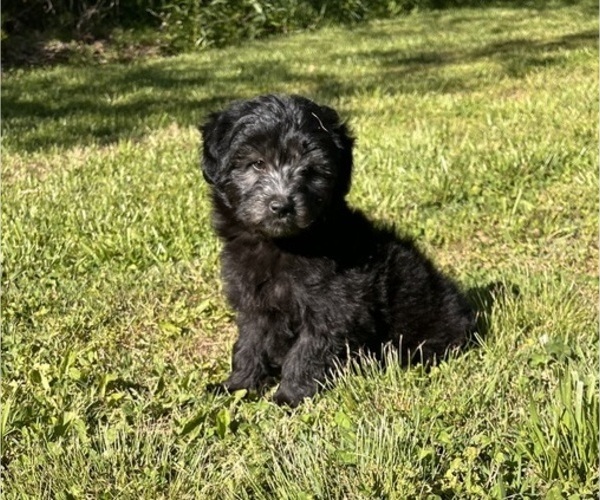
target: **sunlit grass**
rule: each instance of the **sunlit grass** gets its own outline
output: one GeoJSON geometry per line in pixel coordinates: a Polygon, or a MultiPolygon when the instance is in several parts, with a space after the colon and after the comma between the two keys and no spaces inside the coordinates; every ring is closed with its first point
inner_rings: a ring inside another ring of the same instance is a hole
{"type": "Polygon", "coordinates": [[[347,30],[337,28],[233,48],[124,65],[61,67],[7,73],[2,84],[2,476],[5,496],[93,498],[331,498],[504,497],[508,495],[593,495],[597,490],[597,340],[598,185],[597,156],[598,76],[597,10],[584,5],[541,11],[522,9],[477,9],[422,13],[347,30]],[[416,237],[421,248],[461,282],[481,307],[482,345],[431,370],[364,367],[360,376],[349,370],[332,390],[290,413],[267,401],[207,396],[202,386],[225,375],[236,327],[219,288],[218,243],[211,230],[207,192],[198,169],[198,124],[206,113],[232,100],[265,92],[301,93],[339,109],[358,138],[352,204],[416,237]]]}

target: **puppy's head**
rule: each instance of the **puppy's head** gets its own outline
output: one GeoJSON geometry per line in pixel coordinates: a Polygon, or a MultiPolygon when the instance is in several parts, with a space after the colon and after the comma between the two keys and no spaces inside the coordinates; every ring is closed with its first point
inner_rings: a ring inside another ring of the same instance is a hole
{"type": "Polygon", "coordinates": [[[299,96],[281,96],[270,95],[234,103],[222,112],[212,114],[201,128],[203,139],[203,153],[202,166],[204,178],[212,187],[216,200],[228,208],[228,213],[249,229],[273,238],[293,236],[308,228],[317,221],[333,206],[342,202],[350,187],[353,139],[335,111],[299,96]]]}

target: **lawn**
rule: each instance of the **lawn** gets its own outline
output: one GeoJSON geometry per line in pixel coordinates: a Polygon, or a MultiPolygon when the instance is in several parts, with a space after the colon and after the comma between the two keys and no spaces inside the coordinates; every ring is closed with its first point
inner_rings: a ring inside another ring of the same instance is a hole
{"type": "Polygon", "coordinates": [[[598,5],[590,2],[540,10],[521,8],[482,8],[417,13],[397,19],[248,43],[244,46],[130,63],[13,70],[3,74],[2,95],[2,477],[4,498],[233,498],[296,499],[597,497],[598,489],[598,5]],[[479,308],[480,345],[427,371],[420,368],[346,368],[336,387],[290,412],[265,399],[207,395],[203,387],[226,376],[235,329],[234,318],[220,290],[217,240],[211,231],[208,194],[198,167],[199,124],[207,113],[235,99],[267,92],[300,93],[339,109],[358,138],[351,204],[415,237],[420,248],[459,281],[479,308]]]}

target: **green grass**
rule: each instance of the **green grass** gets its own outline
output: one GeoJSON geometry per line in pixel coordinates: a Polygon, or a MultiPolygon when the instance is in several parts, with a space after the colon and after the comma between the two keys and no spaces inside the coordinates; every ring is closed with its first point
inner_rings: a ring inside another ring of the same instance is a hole
{"type": "Polygon", "coordinates": [[[331,29],[232,48],[124,65],[69,67],[10,72],[3,77],[2,240],[2,473],[4,498],[416,498],[593,497],[598,491],[598,274],[598,82],[597,5],[589,3],[539,11],[523,9],[471,9],[426,13],[349,29],[331,29]],[[208,194],[198,169],[199,135],[194,127],[207,112],[229,101],[269,91],[302,93],[338,108],[358,136],[352,204],[418,238],[419,245],[481,302],[482,345],[431,370],[367,367],[360,376],[349,369],[334,389],[290,412],[261,399],[206,395],[203,386],[225,376],[235,331],[233,317],[220,292],[217,241],[210,228],[208,194]]]}

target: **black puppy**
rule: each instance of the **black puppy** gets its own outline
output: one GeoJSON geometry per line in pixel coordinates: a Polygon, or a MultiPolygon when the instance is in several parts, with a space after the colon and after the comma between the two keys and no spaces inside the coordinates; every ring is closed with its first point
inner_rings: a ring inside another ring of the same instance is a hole
{"type": "Polygon", "coordinates": [[[391,230],[376,227],[360,212],[347,206],[345,199],[351,184],[353,139],[335,111],[299,96],[265,96],[234,103],[222,112],[212,114],[203,128],[203,175],[212,188],[214,225],[223,242],[222,270],[227,296],[237,315],[239,335],[234,347],[232,372],[226,381],[211,388],[229,390],[262,390],[281,380],[273,400],[293,406],[314,394],[336,364],[349,353],[364,351],[379,355],[387,342],[401,348],[406,357],[430,360],[463,343],[474,326],[474,315],[455,285],[443,275],[406,239],[399,239],[391,230]]]}

